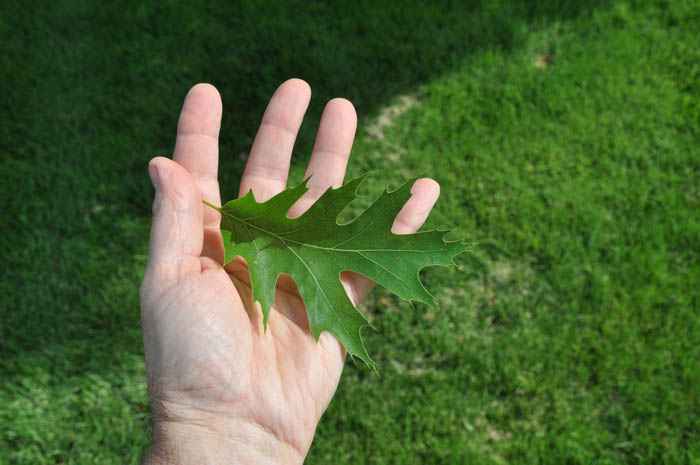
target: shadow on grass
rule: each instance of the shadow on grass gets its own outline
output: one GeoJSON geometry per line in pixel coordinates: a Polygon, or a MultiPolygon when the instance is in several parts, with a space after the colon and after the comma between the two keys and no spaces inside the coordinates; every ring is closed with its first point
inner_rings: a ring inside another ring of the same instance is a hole
{"type": "Polygon", "coordinates": [[[315,95],[295,150],[295,161],[300,163],[312,148],[316,123],[326,100],[340,95],[354,102],[361,120],[376,113],[388,100],[460,65],[480,48],[515,49],[525,41],[526,28],[589,14],[601,1],[534,1],[489,2],[317,2],[249,2],[221,7],[210,4],[142,2],[131,8],[85,1],[47,2],[43,5],[5,7],[5,18],[0,24],[0,75],[9,90],[0,99],[4,120],[0,126],[0,149],[11,156],[0,170],[7,181],[2,193],[8,205],[0,217],[5,227],[0,245],[8,256],[1,282],[0,376],[6,386],[40,366],[59,384],[80,373],[119,370],[118,352],[141,353],[138,317],[138,283],[145,260],[152,191],[144,167],[153,155],[169,155],[182,98],[193,83],[205,81],[218,86],[224,100],[220,178],[225,199],[233,196],[261,114],[277,84],[292,76],[309,81],[315,95]]]}

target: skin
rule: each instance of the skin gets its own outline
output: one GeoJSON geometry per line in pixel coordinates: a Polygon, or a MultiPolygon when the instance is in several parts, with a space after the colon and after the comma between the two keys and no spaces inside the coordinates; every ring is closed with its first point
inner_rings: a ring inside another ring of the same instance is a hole
{"type": "MultiPolygon", "coordinates": [[[[198,84],[188,92],[180,115],[173,159],[158,157],[150,161],[149,170],[155,189],[149,259],[141,288],[141,310],[148,382],[153,414],[153,442],[145,463],[230,463],[302,463],[310,447],[317,424],[335,392],[344,366],[345,350],[334,336],[324,331],[317,342],[309,331],[305,309],[292,280],[284,276],[279,280],[267,330],[263,330],[260,306],[252,300],[246,264],[240,257],[223,267],[223,246],[219,230],[220,214],[202,204],[203,199],[215,205],[221,205],[217,176],[218,164],[218,143],[222,106],[218,91],[209,84],[198,84]]],[[[293,145],[312,93],[306,82],[292,78],[278,87],[265,111],[241,181],[240,196],[252,189],[257,201],[264,201],[285,189],[293,145]]],[[[301,216],[329,186],[337,187],[342,184],[358,121],[352,103],[343,99],[333,99],[325,106],[307,173],[310,190],[289,210],[289,216],[301,216]]],[[[439,195],[439,184],[427,178],[415,182],[411,197],[396,218],[392,230],[396,234],[414,233],[424,222],[439,195]]],[[[351,299],[357,306],[375,283],[350,271],[340,276],[351,299]]]]}

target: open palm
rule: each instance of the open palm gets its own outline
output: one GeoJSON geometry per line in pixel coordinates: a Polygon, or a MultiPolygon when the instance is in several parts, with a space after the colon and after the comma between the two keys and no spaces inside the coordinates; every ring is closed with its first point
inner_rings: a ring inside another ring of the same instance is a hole
{"type": "MultiPolygon", "coordinates": [[[[202,205],[202,199],[217,205],[221,204],[217,176],[221,100],[214,86],[199,84],[188,93],[180,116],[174,159],[155,158],[149,167],[156,189],[149,261],[141,288],[141,303],[148,379],[154,418],[154,444],[151,454],[152,462],[208,458],[285,463],[303,463],[319,420],[335,392],[344,364],[345,350],[335,337],[324,331],[317,342],[309,331],[305,308],[292,280],[283,275],[279,280],[266,332],[263,328],[261,306],[253,302],[247,267],[240,257],[223,267],[223,247],[219,228],[220,214],[202,205]]],[[[293,145],[311,96],[308,84],[294,78],[282,84],[274,94],[263,117],[241,183],[241,195],[252,189],[257,201],[265,201],[285,188],[293,145]]],[[[335,98],[326,105],[307,172],[309,190],[288,213],[292,217],[301,215],[329,187],[341,186],[356,128],[356,114],[350,101],[335,98]]],[[[398,234],[415,232],[425,220],[440,192],[433,180],[421,179],[414,184],[412,196],[395,220],[393,231],[398,234]]],[[[343,272],[342,281],[352,301],[357,305],[374,284],[360,275],[343,272]]]]}

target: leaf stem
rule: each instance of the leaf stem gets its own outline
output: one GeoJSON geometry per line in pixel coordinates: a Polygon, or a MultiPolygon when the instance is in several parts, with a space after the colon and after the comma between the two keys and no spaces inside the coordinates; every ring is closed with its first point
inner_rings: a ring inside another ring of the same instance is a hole
{"type": "Polygon", "coordinates": [[[202,200],[203,204],[204,204],[220,212],[221,212],[221,208],[217,207],[214,205],[210,203],[205,200],[202,200]]]}

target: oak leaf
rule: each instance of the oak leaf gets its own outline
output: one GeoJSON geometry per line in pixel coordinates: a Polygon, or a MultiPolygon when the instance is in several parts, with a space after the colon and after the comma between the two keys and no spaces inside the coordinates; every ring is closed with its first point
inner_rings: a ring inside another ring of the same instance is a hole
{"type": "Polygon", "coordinates": [[[306,308],[311,332],[317,340],[322,331],[329,331],[337,337],[351,355],[358,357],[371,366],[375,367],[362,342],[360,330],[369,323],[352,303],[340,281],[341,271],[353,271],[373,280],[408,301],[419,301],[437,309],[435,301],[421,283],[418,272],[428,265],[454,265],[453,258],[468,249],[462,241],[448,242],[443,240],[446,230],[434,230],[402,235],[393,234],[391,230],[395,217],[411,195],[410,190],[415,178],[408,181],[395,190],[383,192],[377,200],[354,220],[346,224],[338,224],[337,216],[357,195],[357,188],[368,175],[362,175],[335,189],[330,188],[299,218],[289,218],[286,213],[307,190],[306,182],[285,190],[263,203],[258,203],[251,192],[218,208],[207,203],[222,214],[221,227],[225,250],[225,264],[237,256],[244,258],[249,268],[253,298],[261,304],[265,328],[273,304],[276,283],[282,273],[288,274],[294,279],[306,308]]]}

